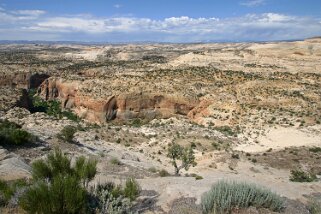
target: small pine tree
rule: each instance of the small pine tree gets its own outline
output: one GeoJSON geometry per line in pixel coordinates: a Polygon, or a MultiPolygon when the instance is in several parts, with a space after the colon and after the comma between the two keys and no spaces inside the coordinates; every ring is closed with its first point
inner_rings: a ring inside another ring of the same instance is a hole
{"type": "Polygon", "coordinates": [[[86,188],[88,184],[94,177],[96,173],[96,168],[97,160],[87,160],[83,157],[77,158],[74,168],[71,166],[71,162],[69,158],[63,154],[60,150],[56,149],[55,151],[49,154],[47,160],[39,160],[34,162],[32,166],[32,171],[33,183],[20,198],[19,203],[23,209],[30,213],[59,213],[63,214],[76,213],[86,213],[88,206],[88,196],[86,188]]]}
{"type": "Polygon", "coordinates": [[[130,201],[134,201],[139,195],[140,191],[140,187],[136,180],[132,178],[128,178],[126,181],[125,187],[124,190],[124,196],[130,199],[130,201]]]}

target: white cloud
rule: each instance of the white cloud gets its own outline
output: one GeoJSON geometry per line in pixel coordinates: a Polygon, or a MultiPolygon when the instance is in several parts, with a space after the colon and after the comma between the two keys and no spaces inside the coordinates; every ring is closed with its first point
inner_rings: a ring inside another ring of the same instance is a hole
{"type": "Polygon", "coordinates": [[[45,11],[39,10],[22,10],[8,11],[3,8],[0,8],[0,26],[1,24],[4,25],[10,23],[14,23],[18,24],[20,22],[28,21],[37,19],[41,16],[45,14],[45,11]]]}
{"type": "Polygon", "coordinates": [[[118,9],[122,7],[122,5],[120,4],[117,4],[113,5],[113,6],[118,9]]]}
{"type": "Polygon", "coordinates": [[[249,0],[245,2],[242,2],[239,4],[247,7],[254,7],[259,6],[265,4],[265,0],[249,0]]]}
{"type": "Polygon", "coordinates": [[[42,10],[16,10],[18,11],[14,11],[11,13],[19,15],[34,16],[39,16],[45,14],[46,12],[42,10]]]}
{"type": "Polygon", "coordinates": [[[26,35],[26,39],[34,39],[33,35],[45,38],[57,38],[74,40],[76,35],[78,40],[94,40],[98,38],[105,41],[110,36],[118,34],[113,37],[113,41],[129,41],[138,40],[142,41],[147,40],[177,42],[186,42],[214,40],[275,40],[304,38],[312,36],[321,35],[321,26],[320,19],[308,17],[294,16],[274,13],[250,14],[238,17],[220,19],[213,17],[204,17],[194,18],[186,16],[176,17],[170,17],[158,20],[147,18],[123,17],[96,17],[88,15],[48,16],[44,11],[36,10],[28,11],[0,11],[0,32],[1,30],[0,39],[14,39],[20,37],[16,35],[26,35]]]}

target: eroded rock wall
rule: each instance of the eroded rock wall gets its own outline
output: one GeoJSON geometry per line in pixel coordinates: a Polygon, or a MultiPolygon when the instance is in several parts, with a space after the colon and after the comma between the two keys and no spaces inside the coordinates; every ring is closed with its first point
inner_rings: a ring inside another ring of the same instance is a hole
{"type": "Polygon", "coordinates": [[[48,78],[49,78],[49,75],[45,74],[41,74],[35,73],[36,74],[28,73],[16,72],[18,73],[13,73],[7,74],[9,73],[4,73],[0,74],[0,86],[3,87],[12,87],[28,89],[29,88],[36,88],[40,86],[42,82],[48,78]]]}
{"type": "Polygon", "coordinates": [[[167,118],[178,114],[183,115],[187,115],[197,104],[199,100],[188,100],[183,97],[156,93],[132,92],[117,94],[105,97],[94,97],[80,92],[79,88],[85,87],[81,81],[64,80],[64,79],[51,77],[44,81],[39,87],[38,92],[41,97],[47,100],[57,99],[61,101],[63,108],[71,109],[80,117],[92,122],[101,123],[114,119],[125,120],[136,118],[148,119],[159,118],[167,118]]]}

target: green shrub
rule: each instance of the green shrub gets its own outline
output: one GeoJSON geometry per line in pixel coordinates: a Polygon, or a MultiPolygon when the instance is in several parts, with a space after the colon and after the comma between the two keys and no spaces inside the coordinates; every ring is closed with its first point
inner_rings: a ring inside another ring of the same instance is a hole
{"type": "Polygon", "coordinates": [[[217,126],[219,127],[214,127],[214,129],[224,134],[229,136],[233,136],[237,135],[237,132],[232,129],[231,127],[227,126],[217,126]]]}
{"type": "Polygon", "coordinates": [[[57,137],[65,142],[71,143],[75,142],[73,141],[74,135],[77,131],[77,128],[73,126],[65,126],[58,135],[57,137]]]}
{"type": "Polygon", "coordinates": [[[193,173],[191,174],[186,174],[187,177],[191,176],[189,177],[193,177],[196,179],[194,180],[199,180],[203,179],[203,177],[199,175],[195,174],[197,173],[193,173]]]}
{"type": "Polygon", "coordinates": [[[123,195],[123,191],[121,187],[122,186],[116,186],[112,183],[108,183],[104,184],[100,184],[94,188],[92,195],[94,196],[94,207],[98,213],[104,213],[123,214],[130,213],[129,211],[131,204],[129,199],[124,197],[123,195]]]}
{"type": "Polygon", "coordinates": [[[234,159],[240,159],[239,154],[235,153],[234,153],[230,156],[234,159]]]}
{"type": "Polygon", "coordinates": [[[215,150],[220,150],[220,145],[218,143],[214,142],[211,143],[211,144],[215,150]]]}
{"type": "Polygon", "coordinates": [[[130,213],[131,201],[134,201],[138,196],[140,192],[140,187],[137,182],[132,178],[128,178],[123,189],[122,186],[118,185],[117,186],[113,183],[109,182],[110,183],[100,184],[93,189],[92,194],[94,196],[94,200],[97,205],[94,207],[98,207],[98,213],[104,213],[123,214],[130,213]]]}
{"type": "Polygon", "coordinates": [[[321,147],[312,147],[314,148],[309,148],[309,151],[314,153],[318,153],[321,152],[321,147]]]}
{"type": "Polygon", "coordinates": [[[137,118],[136,118],[131,121],[131,125],[134,127],[141,127],[143,125],[143,121],[141,119],[137,118]]]}
{"type": "Polygon", "coordinates": [[[128,178],[126,181],[125,187],[124,190],[124,196],[130,199],[130,201],[134,201],[139,195],[140,191],[140,187],[136,180],[132,178],[128,178]]]}
{"type": "Polygon", "coordinates": [[[0,181],[0,207],[3,206],[7,205],[7,204],[12,197],[13,197],[15,193],[18,189],[26,186],[27,184],[25,180],[17,180],[12,182],[8,182],[1,180],[0,181]]]}
{"type": "Polygon", "coordinates": [[[22,128],[18,125],[14,123],[7,121],[0,121],[0,144],[5,145],[21,145],[27,143],[32,143],[35,141],[35,137],[26,131],[21,129],[22,128]]]}
{"type": "Polygon", "coordinates": [[[37,94],[33,91],[35,90],[30,90],[29,93],[29,97],[30,97],[32,101],[32,105],[31,112],[44,112],[49,115],[53,116],[60,119],[64,117],[65,117],[73,121],[79,122],[78,121],[80,120],[78,116],[70,111],[68,110],[64,110],[64,112],[61,108],[61,104],[60,101],[54,100],[47,100],[49,101],[44,100],[37,96],[34,96],[37,94]]]}
{"type": "Polygon", "coordinates": [[[69,175],[65,176],[55,176],[54,178],[50,183],[50,185],[44,181],[40,181],[36,183],[26,191],[26,193],[20,198],[19,203],[21,207],[29,213],[85,213],[87,209],[87,193],[84,187],[82,187],[76,177],[69,175]]]}
{"type": "Polygon", "coordinates": [[[319,195],[320,196],[313,197],[309,199],[308,204],[308,208],[311,214],[320,214],[321,212],[321,196],[319,195]]]}
{"type": "Polygon", "coordinates": [[[163,169],[159,171],[159,176],[162,177],[166,177],[170,175],[167,170],[163,169]]]}
{"type": "Polygon", "coordinates": [[[252,184],[234,182],[220,181],[212,186],[211,190],[207,192],[202,195],[201,204],[203,213],[229,213],[235,208],[246,208],[252,206],[259,208],[265,208],[269,209],[273,211],[281,211],[284,203],[282,198],[278,195],[268,190],[252,184]]]}
{"type": "Polygon", "coordinates": [[[19,200],[19,203],[22,208],[29,213],[86,213],[89,206],[89,196],[86,188],[89,181],[93,179],[96,173],[96,166],[97,162],[94,160],[87,160],[83,157],[77,158],[74,168],[71,166],[71,162],[69,158],[63,154],[60,150],[57,149],[49,154],[47,160],[37,160],[32,165],[32,171],[33,183],[24,193],[19,200]]]}
{"type": "Polygon", "coordinates": [[[306,172],[302,170],[291,170],[291,172],[290,181],[297,182],[312,182],[316,180],[317,180],[317,179],[316,175],[308,172],[306,172]]]}
{"type": "Polygon", "coordinates": [[[114,165],[121,165],[122,164],[120,160],[118,158],[114,157],[112,159],[111,157],[110,163],[114,165]]]}
{"type": "Polygon", "coordinates": [[[186,172],[191,166],[195,166],[196,165],[194,152],[192,148],[193,147],[183,147],[176,143],[172,143],[168,148],[168,150],[167,157],[168,157],[172,160],[171,162],[175,169],[175,174],[178,175],[180,170],[185,168],[186,172]],[[179,159],[181,163],[179,166],[177,163],[177,162],[179,159]]]}
{"type": "Polygon", "coordinates": [[[195,178],[195,180],[202,180],[204,178],[202,176],[198,175],[196,175],[195,178]]]}
{"type": "Polygon", "coordinates": [[[0,206],[2,206],[6,205],[11,198],[13,196],[14,192],[13,190],[7,182],[0,180],[0,193],[2,201],[1,199],[0,202],[0,206]]]}
{"type": "Polygon", "coordinates": [[[154,167],[151,167],[147,170],[152,173],[156,173],[157,171],[158,170],[154,167]]]}

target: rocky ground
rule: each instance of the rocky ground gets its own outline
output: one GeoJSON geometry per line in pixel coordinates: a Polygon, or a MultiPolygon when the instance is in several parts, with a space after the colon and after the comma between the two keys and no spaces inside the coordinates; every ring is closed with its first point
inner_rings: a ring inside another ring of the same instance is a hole
{"type": "MultiPolygon", "coordinates": [[[[57,146],[73,157],[84,155],[98,159],[98,173],[91,185],[111,181],[122,184],[127,177],[135,177],[143,189],[135,208],[142,213],[201,213],[199,205],[203,193],[209,190],[213,183],[221,179],[244,181],[259,184],[276,192],[287,199],[285,213],[309,213],[306,207],[309,197],[321,192],[320,174],[321,151],[312,149],[321,147],[321,39],[312,39],[304,41],[261,44],[244,44],[132,45],[89,46],[75,45],[66,46],[56,45],[0,45],[0,70],[1,74],[0,119],[14,122],[38,138],[34,144],[20,147],[2,146],[0,152],[0,178],[7,180],[31,177],[30,163],[45,156],[57,146]],[[181,176],[173,176],[174,168],[166,155],[168,146],[172,141],[184,146],[193,145],[197,164],[188,171],[182,171],[181,176]],[[42,112],[34,112],[28,91],[35,90],[37,95],[47,101],[54,100],[60,101],[63,109],[68,109],[78,115],[82,120],[73,121],[65,117],[57,118],[42,112]],[[309,183],[290,182],[290,171],[299,168],[313,172],[319,180],[309,183]],[[73,143],[62,142],[57,136],[65,126],[77,127],[73,143]],[[171,175],[162,178],[158,172],[166,169],[171,175]]],[[[235,213],[272,213],[269,211],[250,208],[235,213]]]]}

